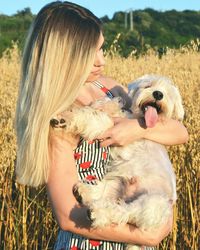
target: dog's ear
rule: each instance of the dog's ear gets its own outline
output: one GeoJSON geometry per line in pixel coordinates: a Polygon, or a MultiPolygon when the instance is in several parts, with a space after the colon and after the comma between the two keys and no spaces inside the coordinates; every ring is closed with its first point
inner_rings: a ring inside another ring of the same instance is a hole
{"type": "Polygon", "coordinates": [[[134,82],[129,84],[128,85],[128,94],[131,99],[133,98],[135,94],[138,89],[138,84],[134,82]]]}
{"type": "Polygon", "coordinates": [[[183,107],[182,100],[180,93],[177,87],[173,86],[174,88],[173,90],[175,94],[175,99],[176,97],[175,101],[173,113],[173,118],[178,120],[181,121],[183,120],[184,116],[184,111],[183,107]]]}
{"type": "Polygon", "coordinates": [[[146,87],[150,87],[152,84],[152,82],[158,79],[158,76],[154,75],[150,75],[146,74],[148,75],[143,75],[142,77],[138,78],[132,82],[128,84],[128,90],[129,96],[133,99],[134,96],[138,89],[141,89],[146,87]]]}

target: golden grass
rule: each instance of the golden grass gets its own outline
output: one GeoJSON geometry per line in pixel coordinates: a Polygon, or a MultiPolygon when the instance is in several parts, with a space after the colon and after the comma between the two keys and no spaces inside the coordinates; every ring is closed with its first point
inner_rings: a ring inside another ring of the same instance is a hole
{"type": "MultiPolygon", "coordinates": [[[[174,227],[172,233],[160,244],[159,249],[172,250],[197,250],[199,242],[198,240],[199,226],[198,214],[199,210],[199,175],[200,157],[199,153],[200,143],[200,104],[200,55],[194,42],[190,48],[182,48],[176,51],[168,50],[167,54],[160,59],[158,57],[152,49],[146,55],[138,58],[130,57],[125,59],[118,56],[111,57],[107,57],[107,65],[104,73],[114,78],[119,82],[125,84],[144,74],[154,73],[164,75],[170,77],[178,86],[183,98],[186,113],[184,123],[188,129],[190,137],[189,142],[185,145],[169,147],[169,153],[177,175],[177,185],[178,199],[176,207],[174,211],[174,227]]],[[[52,249],[53,244],[57,233],[57,226],[52,216],[51,209],[47,199],[45,187],[35,189],[21,186],[15,182],[14,166],[16,155],[16,140],[15,133],[13,129],[13,122],[17,95],[20,63],[20,59],[17,47],[13,46],[11,50],[7,51],[0,60],[0,211],[1,215],[0,220],[0,249],[35,249],[52,249]]]]}

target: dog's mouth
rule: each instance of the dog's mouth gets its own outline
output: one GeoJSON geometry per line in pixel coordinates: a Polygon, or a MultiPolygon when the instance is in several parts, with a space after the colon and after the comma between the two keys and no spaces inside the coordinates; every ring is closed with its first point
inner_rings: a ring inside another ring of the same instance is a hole
{"type": "Polygon", "coordinates": [[[144,115],[145,122],[147,127],[154,127],[156,123],[158,120],[158,113],[159,115],[162,111],[161,105],[157,104],[159,103],[155,101],[149,101],[147,102],[146,102],[141,105],[141,109],[144,115]]]}
{"type": "Polygon", "coordinates": [[[156,109],[157,113],[160,114],[162,112],[161,105],[160,106],[157,102],[149,101],[151,102],[146,102],[142,104],[141,108],[143,113],[145,114],[145,113],[148,109],[148,107],[152,107],[156,109]]]}

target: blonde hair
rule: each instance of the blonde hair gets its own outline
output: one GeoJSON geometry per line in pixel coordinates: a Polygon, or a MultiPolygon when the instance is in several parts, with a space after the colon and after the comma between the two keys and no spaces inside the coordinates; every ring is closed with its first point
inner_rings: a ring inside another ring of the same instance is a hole
{"type": "Polygon", "coordinates": [[[95,57],[96,48],[101,32],[101,24],[98,18],[88,10],[78,5],[68,2],[62,2],[58,1],[49,4],[42,8],[36,17],[30,29],[27,39],[23,55],[21,79],[16,114],[17,148],[17,156],[16,173],[18,182],[33,186],[37,186],[47,182],[49,166],[49,123],[51,118],[64,111],[75,101],[80,88],[85,82],[90,73],[95,57]]]}

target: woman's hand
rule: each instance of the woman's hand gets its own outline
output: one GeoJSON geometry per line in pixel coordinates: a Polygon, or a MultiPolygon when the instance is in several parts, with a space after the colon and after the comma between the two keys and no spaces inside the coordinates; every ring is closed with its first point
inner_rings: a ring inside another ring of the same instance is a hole
{"type": "Polygon", "coordinates": [[[174,145],[183,143],[187,142],[188,138],[188,134],[186,129],[183,124],[176,120],[170,119],[166,119],[165,121],[159,120],[153,128],[143,128],[139,123],[137,119],[119,118],[113,118],[114,126],[106,131],[104,134],[97,138],[98,139],[102,140],[101,145],[103,147],[111,145],[122,146],[126,145],[140,139],[146,139],[154,141],[164,145],[174,145]]]}
{"type": "Polygon", "coordinates": [[[104,134],[97,138],[97,139],[102,140],[101,145],[103,147],[111,145],[123,146],[133,142],[134,141],[143,138],[145,130],[141,127],[136,119],[120,118],[113,118],[114,124],[114,126],[106,131],[104,134]]]}

